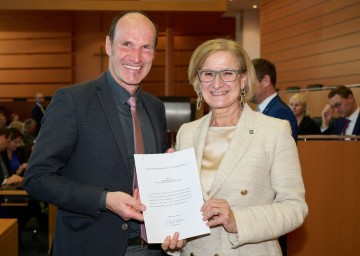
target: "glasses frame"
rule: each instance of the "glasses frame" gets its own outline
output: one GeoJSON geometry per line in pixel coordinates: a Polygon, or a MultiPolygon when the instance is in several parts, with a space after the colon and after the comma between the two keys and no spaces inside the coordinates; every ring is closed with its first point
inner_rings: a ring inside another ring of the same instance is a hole
{"type": "Polygon", "coordinates": [[[205,83],[209,83],[214,81],[217,75],[219,75],[220,79],[224,82],[235,82],[238,77],[238,75],[244,73],[242,72],[245,72],[240,69],[231,69],[217,70],[219,71],[213,70],[203,70],[199,69],[197,72],[198,77],[200,82],[205,83]],[[236,75],[235,79],[230,81],[228,80],[224,80],[221,74],[225,71],[232,71],[236,73],[236,75]],[[205,81],[201,80],[201,73],[203,72],[211,72],[215,74],[212,80],[210,81],[205,81]]]}

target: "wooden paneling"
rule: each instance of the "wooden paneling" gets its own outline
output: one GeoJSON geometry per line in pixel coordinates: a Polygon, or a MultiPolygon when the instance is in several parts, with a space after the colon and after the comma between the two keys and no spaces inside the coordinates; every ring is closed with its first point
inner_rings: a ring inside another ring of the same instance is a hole
{"type": "Polygon", "coordinates": [[[13,0],[9,1],[0,1],[0,9],[14,9],[37,10],[75,10],[90,11],[129,10],[163,11],[226,11],[227,5],[227,0],[199,0],[195,1],[173,0],[168,0],[164,1],[160,0],[123,0],[121,1],[109,0],[47,0],[13,0]]]}
{"type": "Polygon", "coordinates": [[[54,90],[65,84],[67,85],[72,83],[72,49],[71,26],[71,18],[70,14],[60,13],[53,15],[43,12],[39,13],[25,12],[7,12],[1,11],[0,22],[0,98],[33,98],[37,90],[41,90],[48,97],[54,93],[54,90]]]}
{"type": "Polygon", "coordinates": [[[31,84],[35,83],[46,84],[58,83],[71,82],[71,74],[69,69],[44,69],[40,70],[28,69],[24,70],[0,70],[0,83],[11,83],[15,84],[22,83],[27,83],[31,84]]]}
{"type": "Polygon", "coordinates": [[[262,1],[260,12],[261,36],[261,56],[275,63],[278,73],[278,89],[284,89],[289,86],[299,86],[305,89],[307,84],[316,83],[321,83],[325,85],[340,84],[351,84],[360,82],[359,69],[357,68],[360,64],[360,2],[356,0],[332,1],[319,0],[289,1],[273,0],[275,1],[262,1]]]}
{"type": "MultiPolygon", "coordinates": [[[[108,68],[108,57],[104,50],[106,36],[113,18],[118,11],[47,11],[1,10],[0,15],[0,106],[6,106],[8,115],[15,111],[19,113],[23,119],[29,117],[29,110],[22,100],[32,100],[36,92],[41,91],[49,99],[58,88],[97,78],[103,72],[108,68]]],[[[141,85],[144,90],[160,97],[165,96],[195,96],[192,86],[188,83],[187,70],[191,55],[196,47],[206,40],[220,37],[235,38],[235,18],[223,17],[220,9],[215,12],[196,12],[194,8],[193,12],[165,12],[155,11],[150,13],[158,25],[159,31],[158,47],[152,69],[141,85]],[[170,66],[166,64],[166,54],[174,57],[170,66]],[[171,95],[166,95],[165,84],[170,84],[173,90],[170,90],[171,95]],[[174,33],[166,34],[170,30],[174,33]],[[172,41],[174,45],[167,45],[172,41]],[[174,37],[169,40],[169,36],[174,37]],[[168,49],[172,49],[170,54],[168,49]]]]}
{"type": "Polygon", "coordinates": [[[309,207],[309,213],[303,225],[298,229],[288,235],[288,256],[307,256],[311,255],[322,256],[351,255],[360,255],[360,249],[358,245],[360,234],[360,223],[359,219],[360,211],[358,184],[360,177],[359,167],[360,165],[360,158],[357,156],[360,151],[360,142],[350,141],[298,141],[298,145],[299,153],[306,193],[306,201],[309,207]]]}
{"type": "Polygon", "coordinates": [[[31,69],[36,68],[47,68],[51,67],[54,68],[58,68],[71,67],[71,56],[68,52],[63,54],[47,54],[25,55],[21,54],[17,55],[5,55],[1,56],[0,69],[5,69],[3,68],[12,69],[10,68],[16,69],[20,69],[27,68],[31,69]]]}

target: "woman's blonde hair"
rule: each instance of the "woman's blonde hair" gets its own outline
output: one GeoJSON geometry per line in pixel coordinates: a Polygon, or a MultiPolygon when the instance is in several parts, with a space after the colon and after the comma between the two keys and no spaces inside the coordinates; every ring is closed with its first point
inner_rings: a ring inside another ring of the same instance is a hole
{"type": "Polygon", "coordinates": [[[220,51],[230,52],[237,57],[239,64],[239,68],[242,72],[247,74],[247,79],[245,85],[246,99],[248,100],[252,98],[254,94],[256,82],[256,76],[254,68],[250,58],[246,52],[241,46],[240,44],[233,40],[220,38],[218,39],[208,40],[197,47],[193,53],[191,57],[188,69],[188,78],[198,96],[201,92],[200,87],[200,82],[197,75],[207,57],[213,53],[220,51]]]}
{"type": "Polygon", "coordinates": [[[303,94],[297,93],[290,97],[289,101],[289,105],[292,103],[290,102],[296,101],[300,103],[303,107],[305,111],[305,115],[308,115],[307,102],[306,96],[303,94]]]}

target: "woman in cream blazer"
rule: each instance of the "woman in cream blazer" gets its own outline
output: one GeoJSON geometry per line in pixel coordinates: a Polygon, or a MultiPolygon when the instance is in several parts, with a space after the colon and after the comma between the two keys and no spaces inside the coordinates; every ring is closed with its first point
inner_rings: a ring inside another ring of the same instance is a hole
{"type": "Polygon", "coordinates": [[[291,129],[288,121],[273,118],[254,111],[244,102],[253,95],[255,76],[251,61],[242,47],[232,40],[216,39],[205,42],[196,49],[191,59],[189,69],[189,78],[198,95],[198,104],[203,100],[210,106],[210,112],[201,119],[182,125],[177,134],[176,143],[176,151],[194,147],[203,191],[204,204],[201,209],[205,220],[211,231],[210,235],[206,235],[187,239],[186,246],[182,247],[185,243],[172,238],[168,244],[163,243],[163,249],[170,253],[198,256],[229,256],[236,255],[247,256],[282,255],[277,238],[297,228],[303,223],[308,211],[305,199],[305,192],[296,145],[291,135],[291,129]]]}

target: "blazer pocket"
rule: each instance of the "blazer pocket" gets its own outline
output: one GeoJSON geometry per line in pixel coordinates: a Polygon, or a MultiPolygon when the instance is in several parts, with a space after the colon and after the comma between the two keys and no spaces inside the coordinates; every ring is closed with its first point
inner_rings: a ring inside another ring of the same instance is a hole
{"type": "Polygon", "coordinates": [[[64,224],[75,230],[80,230],[89,227],[95,220],[89,217],[81,216],[66,216],[62,218],[64,224]]]}

